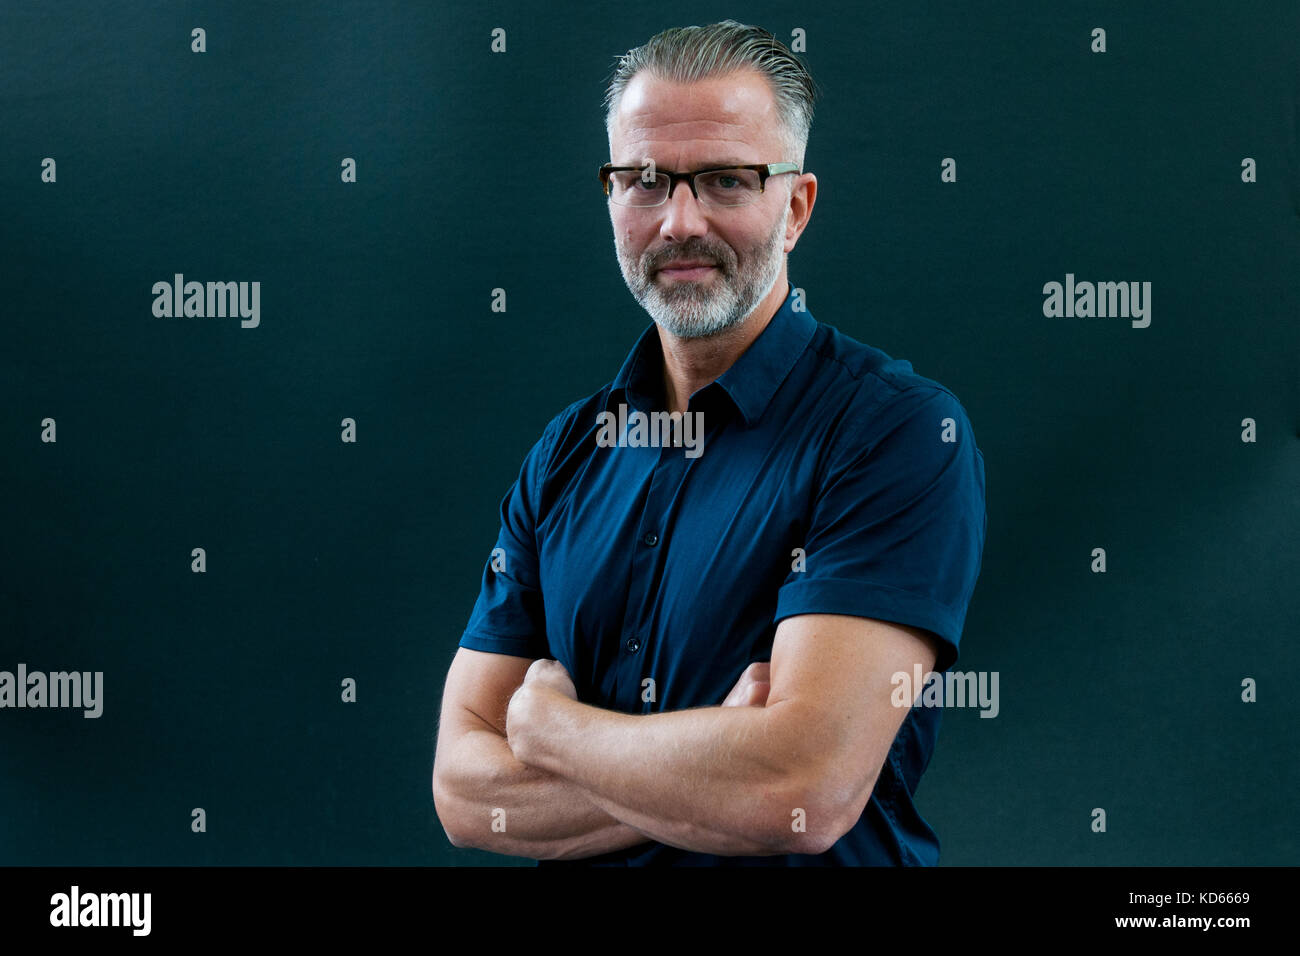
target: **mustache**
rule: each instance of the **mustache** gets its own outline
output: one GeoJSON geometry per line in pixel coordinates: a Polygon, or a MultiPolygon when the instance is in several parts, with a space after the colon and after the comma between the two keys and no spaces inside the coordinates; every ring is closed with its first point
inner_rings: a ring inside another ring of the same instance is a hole
{"type": "Polygon", "coordinates": [[[726,256],[704,251],[695,252],[680,250],[674,253],[663,253],[650,256],[646,262],[646,268],[648,272],[656,272],[677,262],[684,261],[701,261],[709,264],[725,272],[731,271],[726,256]]]}

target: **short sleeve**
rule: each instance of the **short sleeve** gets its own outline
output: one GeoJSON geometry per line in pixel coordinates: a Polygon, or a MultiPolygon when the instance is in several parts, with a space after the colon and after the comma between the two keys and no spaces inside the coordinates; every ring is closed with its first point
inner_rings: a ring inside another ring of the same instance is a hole
{"type": "Polygon", "coordinates": [[[955,664],[966,613],[980,568],[986,531],[984,463],[967,416],[953,394],[938,386],[913,386],[901,392],[831,447],[821,474],[806,539],[804,570],[791,570],[778,594],[776,620],[801,614],[830,613],[872,618],[925,629],[941,639],[935,670],[941,672],[955,664]]]}
{"type": "Polygon", "coordinates": [[[550,656],[546,631],[535,534],[538,517],[538,505],[557,427],[558,419],[552,421],[525,457],[518,476],[503,499],[500,508],[500,530],[493,549],[485,562],[479,595],[458,646],[475,650],[537,659],[550,656]]]}

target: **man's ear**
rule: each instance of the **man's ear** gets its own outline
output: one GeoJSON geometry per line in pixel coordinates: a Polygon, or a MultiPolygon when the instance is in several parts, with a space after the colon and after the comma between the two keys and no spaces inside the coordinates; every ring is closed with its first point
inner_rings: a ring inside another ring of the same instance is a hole
{"type": "Polygon", "coordinates": [[[790,194],[790,211],[785,234],[784,252],[788,253],[792,251],[810,219],[817,192],[817,180],[815,174],[805,173],[797,178],[790,194]]]}

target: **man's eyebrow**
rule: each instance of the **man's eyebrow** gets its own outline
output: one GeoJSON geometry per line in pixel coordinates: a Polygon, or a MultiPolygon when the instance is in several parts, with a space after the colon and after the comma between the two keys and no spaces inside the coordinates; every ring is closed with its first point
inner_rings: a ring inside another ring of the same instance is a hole
{"type": "MultiPolygon", "coordinates": [[[[718,160],[700,164],[692,168],[699,169],[725,168],[752,165],[746,161],[737,159],[733,156],[728,156],[718,160]]],[[[633,161],[617,165],[633,166],[637,168],[644,168],[644,156],[633,161]]]]}

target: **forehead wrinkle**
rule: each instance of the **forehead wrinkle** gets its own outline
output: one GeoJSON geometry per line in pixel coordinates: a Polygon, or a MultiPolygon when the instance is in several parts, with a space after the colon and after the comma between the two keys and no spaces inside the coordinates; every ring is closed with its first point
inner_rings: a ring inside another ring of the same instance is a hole
{"type": "MultiPolygon", "coordinates": [[[[704,139],[725,139],[738,133],[749,132],[745,124],[708,120],[678,120],[660,124],[626,125],[617,132],[622,134],[621,138],[634,142],[659,139],[665,137],[681,141],[704,139]],[[688,132],[679,132],[684,127],[688,132]]],[[[738,143],[747,142],[743,137],[731,140],[738,143]]]]}
{"type": "Polygon", "coordinates": [[[655,131],[683,139],[711,138],[737,130],[746,139],[763,139],[777,115],[774,98],[757,73],[741,71],[692,83],[678,83],[649,74],[633,78],[624,94],[611,131],[632,139],[639,135],[653,139],[655,131]]]}
{"type": "MultiPolygon", "coordinates": [[[[632,133],[648,130],[665,129],[671,129],[682,126],[714,126],[733,129],[745,129],[747,125],[744,121],[732,121],[711,118],[673,119],[660,123],[649,122],[633,125],[641,116],[634,114],[624,120],[623,127],[627,132],[632,133]]],[[[653,111],[650,116],[644,118],[652,119],[653,111]]]]}
{"type": "Polygon", "coordinates": [[[706,154],[704,162],[724,164],[749,161],[739,158],[756,150],[756,144],[751,139],[734,137],[736,132],[748,132],[743,124],[717,122],[712,124],[722,128],[710,135],[699,133],[678,138],[670,136],[665,139],[664,134],[670,127],[695,125],[704,121],[677,121],[662,127],[639,126],[623,131],[624,135],[615,137],[624,140],[624,144],[616,151],[625,155],[635,153],[635,159],[621,164],[627,165],[639,163],[646,157],[687,150],[694,154],[706,154]]]}

